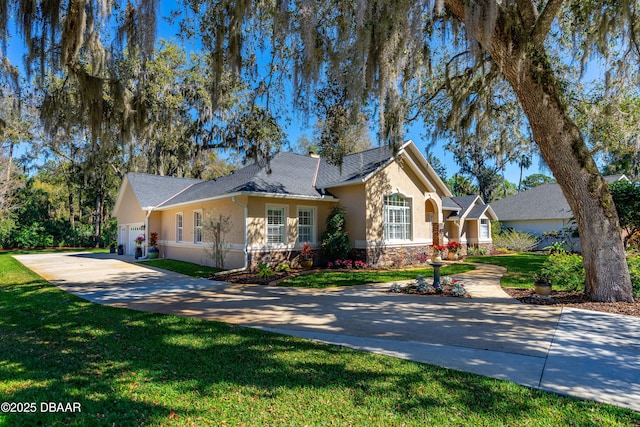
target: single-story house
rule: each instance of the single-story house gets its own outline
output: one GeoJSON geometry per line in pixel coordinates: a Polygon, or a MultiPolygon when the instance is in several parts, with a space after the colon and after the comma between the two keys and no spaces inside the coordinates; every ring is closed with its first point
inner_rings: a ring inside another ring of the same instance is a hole
{"type": "Polygon", "coordinates": [[[346,230],[354,250],[353,257],[374,264],[387,264],[428,252],[431,244],[444,245],[450,240],[457,240],[465,246],[490,246],[492,241],[489,221],[496,219],[494,211],[477,196],[457,198],[453,196],[412,141],[402,145],[395,157],[389,147],[380,147],[345,156],[341,167],[332,165],[316,155],[308,156],[285,152],[276,154],[268,166],[263,160],[216,179],[204,181],[135,173],[128,173],[122,183],[113,213],[118,222],[118,238],[128,255],[134,253],[136,236],[144,235],[147,243],[151,232],[157,232],[162,257],[210,265],[214,264],[206,248],[212,247],[203,228],[208,217],[229,218],[229,228],[225,236],[226,248],[225,268],[245,268],[263,261],[275,262],[294,259],[304,243],[309,242],[314,249],[319,249],[325,222],[332,208],[338,205],[344,207],[346,214],[346,230]]]}
{"type": "MultiPolygon", "coordinates": [[[[558,240],[564,240],[574,251],[580,251],[580,245],[579,238],[572,232],[577,226],[572,212],[559,184],[555,183],[547,183],[491,203],[493,209],[497,215],[503,227],[532,234],[540,237],[541,241],[537,249],[543,248],[558,240]]],[[[627,176],[622,175],[612,175],[603,177],[609,184],[619,180],[628,180],[627,176]]]]}

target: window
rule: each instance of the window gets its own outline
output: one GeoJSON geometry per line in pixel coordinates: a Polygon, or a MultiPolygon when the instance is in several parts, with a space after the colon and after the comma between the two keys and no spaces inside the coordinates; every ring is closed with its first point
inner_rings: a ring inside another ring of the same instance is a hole
{"type": "Polygon", "coordinates": [[[314,235],[314,209],[305,207],[305,208],[300,207],[298,210],[298,243],[311,242],[315,242],[314,235]]]}
{"type": "Polygon", "coordinates": [[[411,240],[411,201],[397,194],[384,197],[384,240],[411,240]]]}
{"type": "Polygon", "coordinates": [[[202,211],[194,211],[194,243],[201,243],[202,241],[202,211]]]}
{"type": "Polygon", "coordinates": [[[490,238],[489,231],[489,219],[481,219],[480,222],[480,239],[488,239],[490,238]]]}
{"type": "Polygon", "coordinates": [[[176,213],[176,242],[182,242],[183,240],[183,215],[182,213],[178,213],[177,215],[176,213]]]}
{"type": "Polygon", "coordinates": [[[267,243],[271,244],[276,243],[285,243],[285,207],[267,207],[267,243]]]}

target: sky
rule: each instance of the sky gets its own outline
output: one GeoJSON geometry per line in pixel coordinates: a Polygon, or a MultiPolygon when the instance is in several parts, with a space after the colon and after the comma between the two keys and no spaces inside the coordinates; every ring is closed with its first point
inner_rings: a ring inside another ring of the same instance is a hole
{"type": "MultiPolygon", "coordinates": [[[[310,138],[313,133],[313,122],[306,124],[301,115],[293,112],[290,123],[280,120],[291,146],[295,146],[300,136],[304,134],[310,138]]],[[[176,8],[175,3],[164,1],[160,3],[158,18],[157,39],[176,40],[177,27],[168,23],[163,17],[169,16],[170,12],[176,8]]],[[[426,154],[427,143],[431,141],[431,135],[426,135],[426,131],[422,125],[405,126],[406,140],[411,140],[416,144],[423,154],[426,154]]],[[[448,178],[454,175],[459,169],[453,158],[452,154],[444,149],[444,143],[437,143],[430,150],[441,162],[445,166],[448,178]]],[[[7,56],[12,63],[22,69],[23,57],[26,50],[20,37],[14,34],[8,43],[7,56]]],[[[518,165],[509,165],[505,172],[506,179],[517,185],[520,174],[518,165]]],[[[534,159],[531,167],[524,171],[523,177],[536,173],[543,173],[550,175],[549,171],[539,171],[539,159],[534,159]]],[[[30,148],[24,144],[16,150],[18,155],[26,152],[30,148]]],[[[199,43],[195,42],[190,46],[186,46],[185,49],[197,49],[199,43]]],[[[371,140],[377,145],[374,129],[371,140]]]]}

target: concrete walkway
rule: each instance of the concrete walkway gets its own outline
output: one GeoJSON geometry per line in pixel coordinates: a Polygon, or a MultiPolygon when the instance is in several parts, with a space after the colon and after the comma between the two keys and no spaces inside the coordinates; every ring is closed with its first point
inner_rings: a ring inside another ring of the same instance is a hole
{"type": "Polygon", "coordinates": [[[248,285],[236,285],[188,277],[147,267],[126,257],[107,254],[65,253],[15,256],[25,265],[58,287],[94,302],[139,310],[183,315],[221,321],[441,366],[514,382],[530,387],[631,408],[640,412],[640,320],[634,317],[613,315],[582,310],[521,304],[504,293],[498,283],[505,269],[482,264],[474,271],[458,275],[473,298],[466,299],[386,293],[389,284],[318,290],[248,285]]]}

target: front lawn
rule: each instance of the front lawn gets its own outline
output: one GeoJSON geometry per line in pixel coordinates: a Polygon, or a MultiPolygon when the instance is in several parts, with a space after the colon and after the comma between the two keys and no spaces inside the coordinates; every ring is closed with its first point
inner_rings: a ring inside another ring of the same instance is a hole
{"type": "Polygon", "coordinates": [[[499,265],[507,268],[507,273],[501,278],[501,287],[528,288],[533,289],[533,276],[536,272],[540,272],[542,265],[547,258],[547,254],[519,253],[518,254],[494,256],[478,256],[465,258],[466,261],[471,262],[499,265]]]}
{"type": "Polygon", "coordinates": [[[154,260],[149,260],[141,261],[141,265],[144,265],[167,270],[194,277],[207,277],[222,270],[220,269],[182,261],[167,259],[156,259],[154,260]]]}
{"type": "Polygon", "coordinates": [[[250,426],[275,425],[355,425],[394,426],[452,425],[465,426],[494,425],[533,426],[568,425],[631,426],[640,423],[640,413],[601,404],[580,401],[534,390],[507,382],[406,361],[210,321],[99,306],[58,290],[24,267],[6,253],[1,253],[0,261],[0,402],[36,403],[35,413],[0,412],[0,425],[70,425],[165,426],[209,425],[250,426]],[[41,412],[43,402],[81,404],[81,413],[41,412]]]}
{"type": "MultiPolygon", "coordinates": [[[[398,270],[370,271],[366,270],[332,271],[328,270],[326,271],[289,278],[279,284],[279,286],[316,288],[321,288],[351,286],[373,283],[383,283],[415,279],[419,275],[427,277],[433,277],[433,268],[429,267],[398,270]]],[[[449,275],[463,273],[474,269],[474,265],[457,263],[445,266],[441,268],[441,275],[449,275]]]]}

